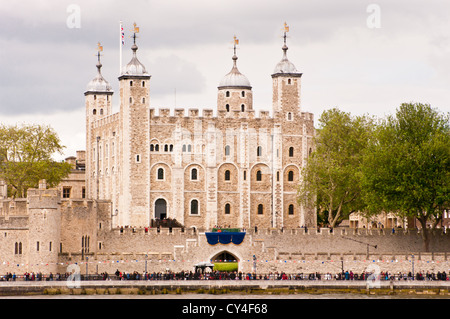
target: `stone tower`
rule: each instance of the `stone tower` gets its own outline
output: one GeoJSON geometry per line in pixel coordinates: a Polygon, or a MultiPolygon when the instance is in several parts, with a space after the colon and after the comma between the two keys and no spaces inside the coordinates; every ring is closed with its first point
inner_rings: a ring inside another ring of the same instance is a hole
{"type": "Polygon", "coordinates": [[[245,75],[244,75],[238,70],[237,65],[236,45],[239,43],[235,36],[234,41],[234,54],[232,58],[233,62],[233,66],[230,72],[226,75],[223,78],[219,84],[218,89],[218,99],[217,103],[218,111],[222,111],[231,112],[235,111],[244,112],[253,110],[253,96],[251,84],[245,75]]]}
{"type": "Polygon", "coordinates": [[[149,225],[150,197],[149,191],[150,187],[150,168],[149,139],[150,125],[149,94],[150,76],[147,72],[143,64],[138,60],[137,55],[136,34],[135,32],[132,48],[133,55],[131,61],[125,66],[119,79],[120,91],[120,128],[121,134],[120,138],[121,150],[121,164],[122,188],[120,194],[118,212],[118,220],[121,225],[149,225]]]}
{"type": "Polygon", "coordinates": [[[100,52],[103,50],[99,43],[97,70],[97,75],[88,85],[85,93],[86,119],[86,194],[88,198],[95,199],[99,199],[100,195],[99,179],[100,155],[101,151],[100,136],[94,129],[93,123],[112,114],[112,98],[113,92],[112,87],[103,77],[101,73],[102,65],[100,61],[100,52]]]}
{"type": "Polygon", "coordinates": [[[40,181],[38,189],[29,189],[27,193],[29,220],[29,231],[28,240],[29,254],[28,256],[30,263],[34,264],[31,271],[41,271],[47,273],[56,271],[56,264],[58,261],[58,254],[60,247],[61,216],[60,205],[60,193],[55,189],[46,189],[46,181],[40,181]]]}

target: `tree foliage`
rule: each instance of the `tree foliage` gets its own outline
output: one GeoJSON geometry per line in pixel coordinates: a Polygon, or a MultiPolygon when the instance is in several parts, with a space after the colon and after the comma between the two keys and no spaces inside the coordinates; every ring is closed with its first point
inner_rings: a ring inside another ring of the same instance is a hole
{"type": "Polygon", "coordinates": [[[11,196],[16,197],[25,197],[27,189],[38,186],[39,180],[46,179],[49,186],[54,187],[65,177],[69,174],[71,167],[69,163],[59,163],[52,160],[52,155],[56,153],[61,153],[64,148],[54,130],[47,126],[34,125],[12,126],[0,125],[0,178],[6,182],[11,196]]]}
{"type": "Polygon", "coordinates": [[[375,141],[368,148],[364,157],[363,180],[364,198],[367,204],[367,212],[373,214],[383,211],[395,212],[401,216],[417,218],[422,226],[425,248],[428,249],[427,223],[432,222],[432,229],[440,222],[444,211],[449,209],[450,153],[450,141],[449,116],[440,112],[429,105],[419,104],[402,104],[394,116],[389,116],[377,126],[375,141]]]}
{"type": "Polygon", "coordinates": [[[303,183],[299,186],[299,204],[307,205],[314,202],[318,210],[318,216],[326,219],[329,226],[334,227],[347,218],[350,214],[363,208],[364,204],[362,200],[360,184],[363,154],[369,142],[373,128],[373,119],[366,116],[352,117],[349,113],[343,112],[335,108],[324,112],[319,119],[319,128],[316,133],[315,142],[315,149],[309,158],[306,166],[302,172],[303,183]]]}

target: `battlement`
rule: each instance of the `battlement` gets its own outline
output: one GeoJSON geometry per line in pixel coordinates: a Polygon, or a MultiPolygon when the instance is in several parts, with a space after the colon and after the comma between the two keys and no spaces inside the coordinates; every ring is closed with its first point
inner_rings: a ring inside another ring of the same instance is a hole
{"type": "Polygon", "coordinates": [[[92,128],[97,128],[102,127],[109,124],[114,123],[118,123],[119,119],[119,113],[115,113],[108,116],[103,117],[92,122],[92,128]]]}
{"type": "MultiPolygon", "coordinates": [[[[254,120],[252,119],[261,120],[271,120],[275,117],[271,117],[269,111],[259,111],[258,116],[255,116],[255,110],[248,110],[244,112],[238,111],[240,110],[235,110],[228,112],[224,110],[217,110],[217,116],[214,116],[214,113],[212,109],[203,109],[201,113],[198,108],[193,108],[186,109],[182,108],[177,108],[173,109],[173,113],[171,113],[171,109],[167,108],[161,108],[157,109],[151,108],[150,111],[150,118],[157,119],[162,117],[174,120],[182,118],[199,119],[215,119],[230,118],[237,119],[254,120]]],[[[304,114],[310,114],[309,112],[304,114]]]]}

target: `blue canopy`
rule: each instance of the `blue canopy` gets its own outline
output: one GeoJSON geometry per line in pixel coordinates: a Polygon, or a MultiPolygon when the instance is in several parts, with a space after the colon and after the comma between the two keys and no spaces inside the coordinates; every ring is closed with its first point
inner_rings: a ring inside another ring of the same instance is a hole
{"type": "Polygon", "coordinates": [[[205,233],[208,244],[213,245],[222,244],[226,245],[232,243],[236,245],[240,245],[243,241],[246,233],[244,232],[207,232],[205,233]]]}

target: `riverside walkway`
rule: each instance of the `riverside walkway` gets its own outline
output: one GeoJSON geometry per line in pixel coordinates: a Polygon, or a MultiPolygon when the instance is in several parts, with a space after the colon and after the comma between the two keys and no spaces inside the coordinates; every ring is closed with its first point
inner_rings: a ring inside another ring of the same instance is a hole
{"type": "Polygon", "coordinates": [[[450,297],[450,281],[416,281],[412,280],[400,281],[346,281],[324,280],[205,280],[152,281],[142,280],[135,281],[121,280],[87,280],[85,281],[6,281],[0,282],[0,296],[17,295],[74,294],[115,294],[119,293],[124,294],[162,294],[175,293],[179,294],[191,292],[206,293],[234,293],[239,292],[252,294],[279,293],[319,293],[323,292],[352,293],[410,294],[436,294],[450,297]]]}

